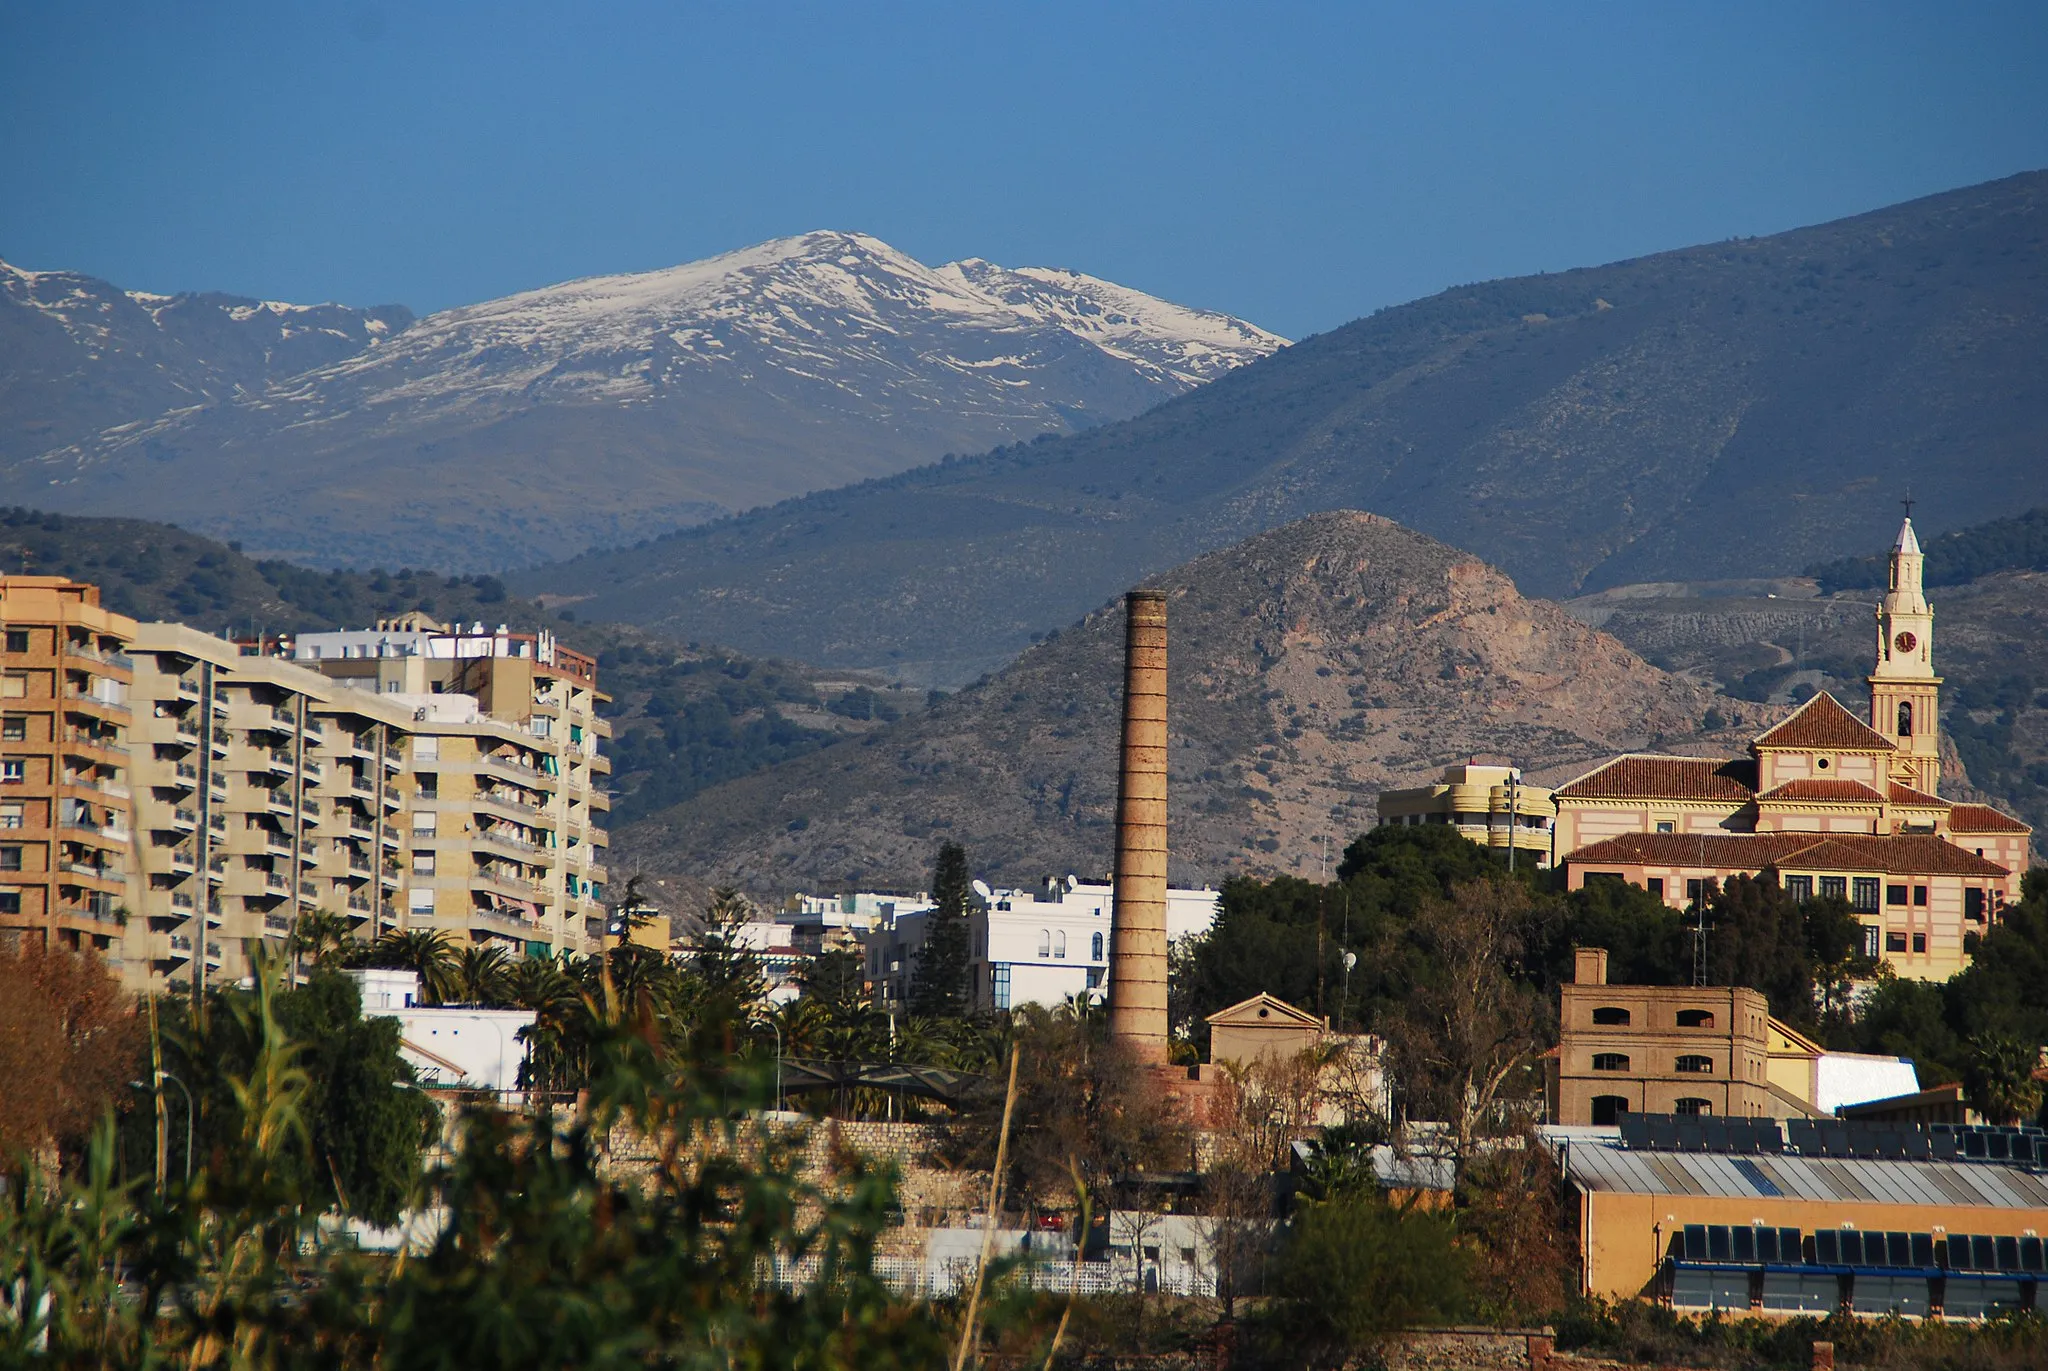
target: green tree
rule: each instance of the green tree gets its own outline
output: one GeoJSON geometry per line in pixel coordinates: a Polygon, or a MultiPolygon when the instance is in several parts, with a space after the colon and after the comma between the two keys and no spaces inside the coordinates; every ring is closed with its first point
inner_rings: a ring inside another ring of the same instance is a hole
{"type": "Polygon", "coordinates": [[[1386,1334],[1419,1324],[1451,1321],[1467,1306],[1467,1255],[1454,1244],[1452,1223],[1447,1216],[1396,1207],[1375,1196],[1350,1194],[1328,1202],[1303,1204],[1297,1212],[1275,1267],[1275,1289],[1286,1306],[1288,1333],[1311,1344],[1334,1364],[1371,1349],[1386,1334]]]}
{"type": "Polygon", "coordinates": [[[932,893],[934,907],[925,917],[925,935],[914,971],[909,996],[909,1011],[916,1016],[962,1018],[969,1013],[972,1003],[969,981],[970,949],[971,880],[966,853],[958,843],[948,842],[941,846],[935,864],[932,893]]]}
{"type": "Polygon", "coordinates": [[[2032,1042],[2005,1035],[1988,1034],[1972,1039],[1968,1045],[1966,1076],[1967,1094],[1971,1104],[1989,1123],[2010,1125],[2033,1121],[2041,1109],[2042,1089],[2032,1075],[2038,1067],[2040,1051],[2032,1042]]]}
{"type": "Polygon", "coordinates": [[[459,995],[457,954],[446,933],[432,930],[393,931],[381,935],[371,946],[367,961],[372,966],[414,971],[419,977],[422,999],[429,1004],[447,1003],[459,995]]]}

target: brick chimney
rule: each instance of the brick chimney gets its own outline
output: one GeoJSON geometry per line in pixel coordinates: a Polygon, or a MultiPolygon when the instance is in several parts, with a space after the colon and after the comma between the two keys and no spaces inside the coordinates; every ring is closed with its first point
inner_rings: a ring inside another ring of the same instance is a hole
{"type": "Polygon", "coordinates": [[[1112,1037],[1129,1044],[1144,1061],[1165,1063],[1168,1053],[1166,908],[1167,898],[1167,850],[1166,595],[1161,591],[1139,590],[1128,593],[1124,706],[1117,814],[1110,984],[1110,1030],[1112,1037]]]}

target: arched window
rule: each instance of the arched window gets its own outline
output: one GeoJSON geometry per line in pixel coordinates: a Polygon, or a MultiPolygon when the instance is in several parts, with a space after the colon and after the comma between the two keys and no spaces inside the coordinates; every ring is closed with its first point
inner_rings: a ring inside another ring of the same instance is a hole
{"type": "Polygon", "coordinates": [[[1629,1112],[1628,1100],[1624,1097],[1613,1095],[1594,1096],[1591,1101],[1592,1124],[1602,1126],[1611,1126],[1619,1123],[1621,1116],[1629,1112]]]}
{"type": "Polygon", "coordinates": [[[1060,930],[1055,935],[1054,949],[1053,956],[1058,959],[1065,959],[1067,952],[1067,935],[1065,930],[1060,930]]]}
{"type": "Polygon", "coordinates": [[[1627,1055],[1618,1053],[1599,1053],[1592,1056],[1592,1070],[1607,1072],[1626,1072],[1629,1068],[1629,1059],[1627,1055]]]}
{"type": "Polygon", "coordinates": [[[1676,1059],[1675,1068],[1679,1073],[1708,1074],[1712,1073],[1714,1067],[1712,1058],[1704,1055],[1681,1055],[1676,1059]]]}
{"type": "Polygon", "coordinates": [[[1897,718],[1897,736],[1902,737],[1909,737],[1913,735],[1913,704],[1909,701],[1903,701],[1898,705],[1897,718]]]}
{"type": "Polygon", "coordinates": [[[1683,1116],[1711,1115],[1713,1111],[1711,1101],[1697,1096],[1677,1099],[1674,1105],[1674,1113],[1683,1116]]]}
{"type": "Polygon", "coordinates": [[[1678,1011],[1676,1015],[1676,1025],[1682,1028],[1704,1028],[1711,1029],[1714,1025],[1714,1016],[1711,1011],[1694,1009],[1678,1011]]]}
{"type": "Polygon", "coordinates": [[[1631,1013],[1625,1008],[1604,1006],[1594,1008],[1592,1016],[1594,1024],[1604,1026],[1628,1026],[1631,1021],[1631,1013]]]}
{"type": "Polygon", "coordinates": [[[1037,955],[1043,958],[1051,956],[1051,934],[1049,929],[1041,929],[1038,941],[1037,955]]]}
{"type": "Polygon", "coordinates": [[[1091,960],[1101,962],[1104,958],[1104,938],[1102,933],[1098,931],[1092,935],[1091,946],[1091,960]]]}

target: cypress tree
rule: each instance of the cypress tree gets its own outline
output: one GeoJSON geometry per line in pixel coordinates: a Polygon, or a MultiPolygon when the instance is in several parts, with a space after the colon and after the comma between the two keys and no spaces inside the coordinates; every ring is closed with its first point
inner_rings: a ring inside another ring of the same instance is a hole
{"type": "Polygon", "coordinates": [[[908,1005],[913,1016],[964,1018],[971,1009],[969,915],[972,892],[966,853],[958,843],[948,842],[941,846],[935,865],[932,891],[935,907],[927,916],[926,936],[917,960],[908,1005]]]}

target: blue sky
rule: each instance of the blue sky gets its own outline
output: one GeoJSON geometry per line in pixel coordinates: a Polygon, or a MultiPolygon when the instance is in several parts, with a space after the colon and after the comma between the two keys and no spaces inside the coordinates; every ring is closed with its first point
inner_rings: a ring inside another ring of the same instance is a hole
{"type": "Polygon", "coordinates": [[[2048,164],[2048,4],[1430,4],[1426,5],[982,4],[92,4],[8,4],[0,18],[0,256],[26,267],[80,269],[137,289],[220,289],[272,298],[405,303],[423,312],[595,272],[649,269],[813,227],[864,229],[931,263],[973,254],[1011,265],[1067,265],[1299,336],[1449,285],[1793,227],[2048,164]]]}

